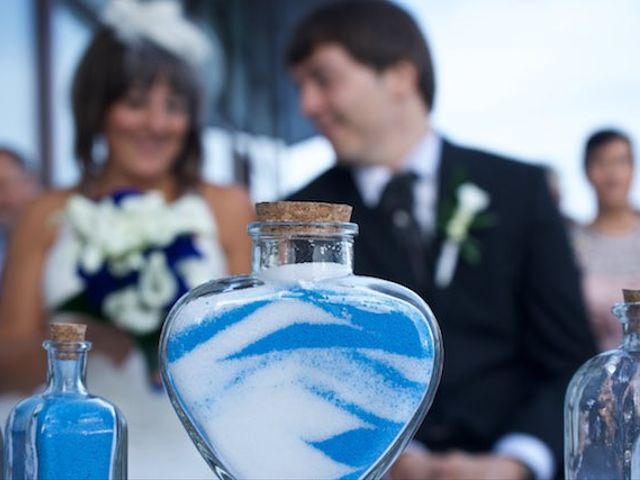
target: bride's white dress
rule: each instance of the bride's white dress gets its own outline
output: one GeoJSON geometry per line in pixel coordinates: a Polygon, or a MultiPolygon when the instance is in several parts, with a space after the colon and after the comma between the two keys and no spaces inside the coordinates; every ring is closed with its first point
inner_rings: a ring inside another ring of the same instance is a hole
{"type": "MultiPolygon", "coordinates": [[[[164,391],[157,391],[150,387],[144,358],[139,351],[134,351],[122,365],[116,365],[106,356],[98,352],[90,352],[87,368],[87,382],[89,391],[108,400],[119,407],[128,421],[128,470],[130,479],[205,479],[213,477],[213,473],[200,455],[188,436],[164,391]]],[[[43,285],[45,302],[49,307],[69,284],[75,282],[75,265],[64,246],[74,232],[63,224],[47,258],[43,285]]],[[[198,239],[198,245],[203,255],[202,259],[212,279],[226,275],[226,262],[216,234],[212,238],[198,239]]],[[[10,409],[21,398],[15,395],[4,395],[0,400],[0,421],[4,425],[10,409]]]]}

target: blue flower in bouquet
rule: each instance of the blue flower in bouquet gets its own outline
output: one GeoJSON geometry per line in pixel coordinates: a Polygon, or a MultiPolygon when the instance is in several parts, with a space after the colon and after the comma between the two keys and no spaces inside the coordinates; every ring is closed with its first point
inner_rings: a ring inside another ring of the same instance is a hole
{"type": "Polygon", "coordinates": [[[214,230],[210,213],[200,197],[187,195],[172,203],[167,203],[159,192],[142,193],[124,190],[95,201],[79,195],[71,197],[64,212],[64,217],[74,231],[74,244],[72,248],[75,256],[79,281],[79,290],[56,306],[56,311],[88,314],[98,320],[108,322],[132,335],[144,352],[153,373],[157,365],[157,347],[161,326],[166,315],[177,299],[190,289],[209,279],[210,274],[196,240],[212,236],[214,230]]]}

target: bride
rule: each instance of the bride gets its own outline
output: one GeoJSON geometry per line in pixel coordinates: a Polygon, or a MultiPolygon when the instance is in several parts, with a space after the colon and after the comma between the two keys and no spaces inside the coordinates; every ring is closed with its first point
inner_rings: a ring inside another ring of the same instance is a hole
{"type": "MultiPolygon", "coordinates": [[[[211,478],[211,472],[190,442],[158,381],[155,358],[158,334],[165,311],[156,310],[150,332],[148,323],[143,327],[123,307],[109,321],[65,309],[71,296],[86,293],[89,283],[70,245],[79,245],[94,237],[92,229],[110,233],[110,225],[97,217],[105,198],[115,198],[123,192],[137,191],[142,199],[154,194],[155,206],[188,218],[186,232],[196,260],[195,270],[209,278],[250,271],[250,242],[245,230],[254,213],[244,189],[206,184],[200,176],[202,157],[200,114],[201,94],[195,68],[207,51],[206,38],[169,3],[138,5],[133,2],[114,2],[105,17],[105,26],[94,36],[75,73],[72,96],[75,127],[75,150],[82,180],[72,188],[42,194],[27,208],[10,242],[0,307],[0,419],[3,423],[14,402],[44,383],[46,367],[41,343],[47,333],[46,323],[57,320],[61,314],[89,324],[88,337],[93,343],[87,374],[89,391],[112,401],[123,411],[129,426],[129,478],[211,478]],[[71,205],[85,205],[85,232],[71,221],[71,205]],[[151,353],[138,349],[140,332],[153,339],[151,353]],[[140,15],[145,7],[153,18],[140,15]]],[[[151,213],[141,218],[162,235],[165,231],[164,216],[151,213]]],[[[187,278],[182,284],[182,290],[191,286],[187,278]]],[[[172,264],[169,250],[164,263],[172,264]]]]}

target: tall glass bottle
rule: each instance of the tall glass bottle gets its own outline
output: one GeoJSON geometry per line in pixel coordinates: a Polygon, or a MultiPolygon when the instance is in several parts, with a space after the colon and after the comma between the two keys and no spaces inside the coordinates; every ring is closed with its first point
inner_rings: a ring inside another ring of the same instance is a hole
{"type": "Polygon", "coordinates": [[[589,360],[576,372],[568,387],[565,403],[565,475],[568,480],[636,479],[640,478],[638,445],[640,436],[640,291],[623,290],[624,302],[614,305],[613,312],[623,324],[623,343],[616,349],[604,352],[589,360]]]}
{"type": "Polygon", "coordinates": [[[442,348],[438,326],[429,308],[418,295],[395,283],[352,274],[353,240],[358,226],[349,222],[350,206],[297,202],[257,204],[258,221],[248,228],[253,240],[253,275],[214,280],[191,291],[176,304],[164,325],[160,351],[163,379],[173,404],[192,439],[219,478],[286,479],[380,479],[420,425],[434,397],[442,368],[442,348]]]}
{"type": "Polygon", "coordinates": [[[117,408],[104,399],[91,395],[85,385],[86,355],[92,343],[85,341],[86,326],[77,324],[60,324],[51,324],[51,340],[43,342],[48,356],[48,382],[44,392],[25,399],[14,407],[7,420],[5,453],[4,480],[41,479],[122,479],[127,477],[127,430],[124,418],[117,408]]]}

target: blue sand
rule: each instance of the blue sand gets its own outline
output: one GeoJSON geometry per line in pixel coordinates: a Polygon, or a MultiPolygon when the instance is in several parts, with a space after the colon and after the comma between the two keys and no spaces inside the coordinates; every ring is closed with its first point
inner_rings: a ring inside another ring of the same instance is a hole
{"type": "MultiPolygon", "coordinates": [[[[264,306],[288,300],[303,300],[338,318],[348,318],[355,327],[361,327],[366,330],[342,333],[345,337],[343,343],[352,348],[379,348],[389,352],[419,357],[433,357],[433,340],[427,326],[417,319],[418,315],[416,310],[408,306],[398,309],[400,301],[379,294],[381,298],[380,304],[385,307],[396,306],[390,311],[377,312],[362,308],[357,304],[336,301],[335,296],[349,295],[350,291],[315,290],[299,288],[294,288],[274,295],[272,300],[260,300],[228,309],[210,317],[198,324],[188,328],[169,339],[167,346],[168,362],[174,362],[231,325],[237,323],[264,306]],[[392,336],[388,336],[388,330],[391,326],[396,333],[392,336]],[[348,343],[354,339],[358,340],[356,344],[348,343]],[[413,318],[408,317],[412,312],[413,318]]],[[[267,349],[271,347],[258,345],[268,341],[268,337],[246,348],[267,349]]],[[[313,342],[320,340],[306,339],[304,334],[292,340],[313,342]]],[[[335,331],[332,336],[323,334],[329,339],[340,340],[335,331]]],[[[285,349],[286,345],[273,345],[278,350],[285,349]]],[[[326,329],[335,325],[318,325],[319,328],[326,329]]],[[[303,348],[294,341],[291,348],[303,348]]],[[[290,327],[307,326],[298,324],[290,327]]],[[[336,326],[345,330],[345,326],[336,326]]]]}
{"type": "Polygon", "coordinates": [[[169,362],[174,362],[193,350],[202,343],[212,338],[217,334],[232,324],[236,323],[257,310],[271,303],[270,301],[256,301],[246,305],[239,306],[232,310],[223,312],[219,316],[214,316],[186,329],[175,337],[170,339],[167,348],[167,358],[169,362]]]}
{"type": "Polygon", "coordinates": [[[8,422],[11,426],[12,464],[12,478],[19,479],[31,478],[43,480],[59,480],[112,479],[114,474],[111,470],[115,453],[115,441],[117,433],[115,409],[101,399],[66,393],[68,394],[35,396],[25,400],[16,407],[8,422]]]}
{"type": "MultiPolygon", "coordinates": [[[[284,309],[288,301],[302,301],[321,309],[336,318],[344,320],[346,324],[328,324],[306,323],[294,323],[257,340],[222,360],[227,361],[252,357],[257,358],[274,354],[286,355],[302,349],[312,349],[319,354],[317,361],[320,366],[324,360],[345,361],[358,372],[360,378],[382,378],[397,392],[410,399],[417,409],[425,393],[428,383],[411,381],[382,361],[368,357],[357,350],[368,349],[407,356],[424,362],[425,369],[434,356],[434,341],[433,336],[418,310],[409,304],[380,293],[368,292],[364,295],[353,289],[311,289],[296,287],[275,294],[220,310],[197,324],[169,337],[166,346],[167,357],[170,363],[177,361],[230,326],[242,321],[248,316],[271,304],[282,304],[284,309]]],[[[357,405],[347,404],[309,378],[304,386],[310,392],[354,415],[372,427],[354,429],[320,442],[306,442],[338,462],[351,466],[356,470],[341,479],[348,480],[360,478],[373,464],[400,433],[406,425],[373,415],[357,405]]],[[[251,368],[239,374],[235,381],[242,381],[251,368]]],[[[348,382],[349,373],[345,373],[343,381],[348,382]]],[[[314,355],[310,354],[309,361],[314,364],[314,355]]]]}
{"type": "Polygon", "coordinates": [[[36,432],[35,440],[38,457],[38,470],[40,479],[103,479],[112,478],[111,468],[116,434],[116,412],[110,405],[106,405],[102,400],[95,398],[89,400],[85,397],[71,398],[61,396],[49,399],[43,409],[36,413],[40,430],[36,432]]]}

